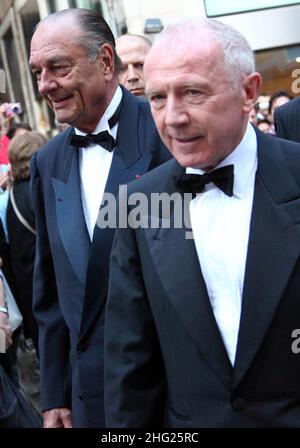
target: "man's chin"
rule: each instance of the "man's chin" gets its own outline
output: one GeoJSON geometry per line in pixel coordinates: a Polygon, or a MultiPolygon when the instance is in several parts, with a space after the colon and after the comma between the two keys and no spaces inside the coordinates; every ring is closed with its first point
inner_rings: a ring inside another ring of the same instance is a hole
{"type": "Polygon", "coordinates": [[[180,165],[186,168],[188,167],[204,169],[203,167],[209,165],[209,161],[208,161],[204,158],[202,154],[193,153],[189,153],[183,154],[183,153],[179,151],[175,151],[174,153],[173,151],[173,155],[180,165]]]}
{"type": "Polygon", "coordinates": [[[63,112],[58,110],[56,111],[54,108],[54,112],[56,120],[60,123],[66,123],[72,125],[75,119],[75,117],[70,116],[70,114],[65,113],[61,113],[63,112]]]}

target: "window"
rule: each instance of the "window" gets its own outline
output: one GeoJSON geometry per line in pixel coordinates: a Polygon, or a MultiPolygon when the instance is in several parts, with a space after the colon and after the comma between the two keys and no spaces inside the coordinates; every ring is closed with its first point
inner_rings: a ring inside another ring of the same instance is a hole
{"type": "Polygon", "coordinates": [[[292,46],[281,48],[260,51],[255,54],[257,70],[262,74],[263,80],[261,91],[270,94],[272,94],[280,90],[284,90],[295,96],[300,93],[300,45],[292,46]]]}

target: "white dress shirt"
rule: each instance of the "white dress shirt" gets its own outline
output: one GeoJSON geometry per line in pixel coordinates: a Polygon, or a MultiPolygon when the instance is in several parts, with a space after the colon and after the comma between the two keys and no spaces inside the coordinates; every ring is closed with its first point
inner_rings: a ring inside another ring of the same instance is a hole
{"type": "MultiPolygon", "coordinates": [[[[249,123],[246,132],[241,142],[230,155],[225,158],[216,168],[232,164],[234,165],[234,184],[232,198],[226,195],[212,183],[208,184],[204,192],[193,199],[190,204],[191,224],[196,248],[202,272],[207,288],[212,309],[231,363],[234,365],[240,319],[244,278],[248,244],[250,223],[254,190],[255,176],[257,168],[257,141],[255,131],[249,123]]],[[[202,170],[187,168],[186,173],[204,174],[202,170]]]]}
{"type": "MultiPolygon", "coordinates": [[[[92,241],[94,228],[96,223],[105,188],[111,165],[114,151],[110,152],[97,144],[92,144],[85,148],[79,148],[79,167],[81,183],[81,195],[84,214],[86,223],[90,238],[92,241]]],[[[102,131],[108,131],[115,139],[117,134],[118,122],[111,130],[109,126],[108,121],[113,115],[120,103],[123,94],[119,85],[111,102],[99,122],[93,133],[96,134],[102,131]]],[[[76,135],[86,135],[86,134],[75,128],[76,135]]]]}

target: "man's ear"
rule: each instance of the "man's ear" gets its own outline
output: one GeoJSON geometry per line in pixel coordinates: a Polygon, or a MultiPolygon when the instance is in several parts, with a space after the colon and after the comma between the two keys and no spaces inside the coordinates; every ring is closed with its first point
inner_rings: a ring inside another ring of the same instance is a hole
{"type": "Polygon", "coordinates": [[[101,69],[103,75],[106,81],[110,81],[114,76],[115,69],[114,64],[114,53],[112,47],[108,44],[103,44],[100,49],[98,55],[97,59],[101,69]]]}
{"type": "Polygon", "coordinates": [[[244,99],[243,110],[245,113],[249,113],[253,107],[254,107],[259,93],[259,89],[262,82],[262,80],[261,76],[258,72],[254,72],[245,77],[243,86],[245,95],[244,99]]]}

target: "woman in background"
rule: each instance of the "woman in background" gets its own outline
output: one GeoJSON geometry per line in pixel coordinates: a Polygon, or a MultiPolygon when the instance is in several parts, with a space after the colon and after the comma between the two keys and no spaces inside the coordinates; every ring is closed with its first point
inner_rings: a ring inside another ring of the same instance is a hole
{"type": "Polygon", "coordinates": [[[30,193],[30,162],[33,155],[36,152],[47,143],[47,139],[40,133],[35,131],[27,131],[26,133],[16,136],[11,141],[8,154],[11,165],[11,174],[13,182],[11,189],[7,210],[7,224],[10,252],[10,257],[16,290],[16,299],[23,317],[23,329],[25,341],[32,339],[34,347],[38,350],[38,336],[37,325],[32,312],[32,293],[33,271],[35,252],[35,222],[30,193]]]}

